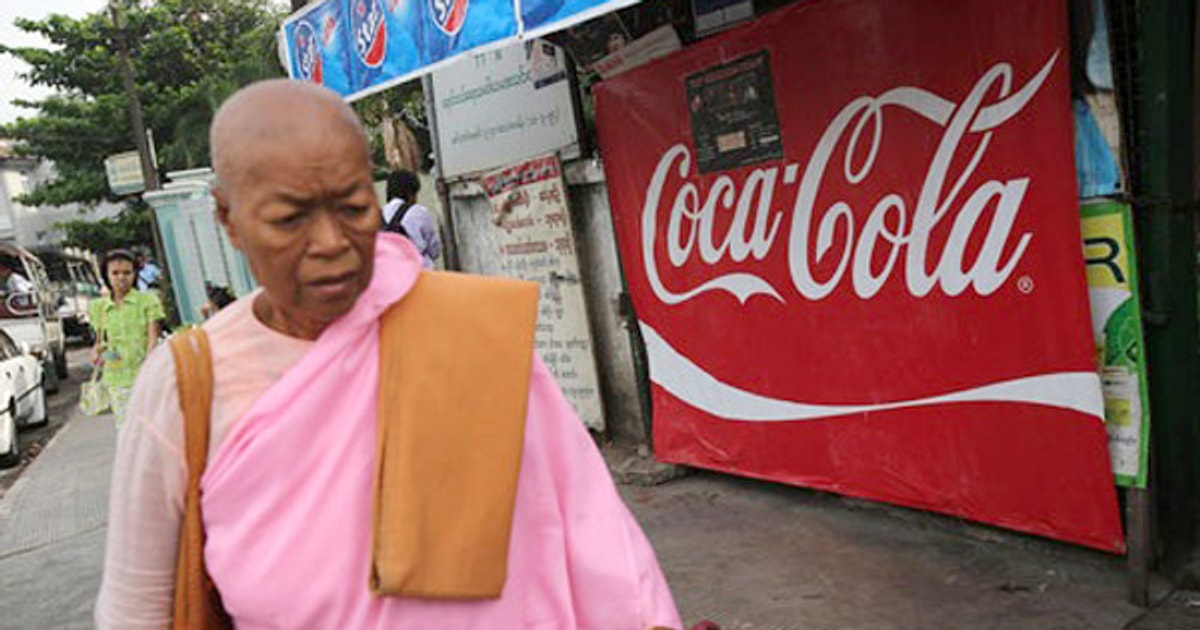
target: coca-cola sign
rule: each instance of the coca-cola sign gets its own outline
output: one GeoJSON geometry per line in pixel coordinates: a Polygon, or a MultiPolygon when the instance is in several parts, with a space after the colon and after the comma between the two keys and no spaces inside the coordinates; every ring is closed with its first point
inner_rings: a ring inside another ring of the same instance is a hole
{"type": "Polygon", "coordinates": [[[1102,400],[1089,327],[1073,173],[1065,9],[1057,3],[1023,0],[1001,4],[944,0],[826,0],[798,4],[597,87],[597,120],[619,246],[650,362],[656,452],[659,458],[933,509],[1115,551],[1122,543],[1106,451],[1102,400]],[[730,170],[705,171],[704,164],[738,164],[730,170]]]}

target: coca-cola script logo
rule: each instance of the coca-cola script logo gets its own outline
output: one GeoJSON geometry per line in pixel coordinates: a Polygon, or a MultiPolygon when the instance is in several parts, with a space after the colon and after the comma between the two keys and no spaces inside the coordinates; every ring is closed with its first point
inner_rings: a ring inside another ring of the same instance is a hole
{"type": "Polygon", "coordinates": [[[969,191],[965,187],[988,150],[990,138],[1034,98],[1059,58],[1056,52],[1024,86],[1014,91],[1012,65],[1000,62],[984,73],[964,99],[957,103],[917,87],[901,86],[879,95],[854,98],[831,120],[803,169],[796,163],[755,169],[738,185],[730,175],[721,175],[704,191],[695,183],[692,152],[684,143],[674,145],[661,156],[647,188],[641,217],[642,259],[654,295],[665,304],[678,304],[709,291],[727,291],[743,303],[758,294],[784,303],[787,289],[749,272],[723,273],[692,286],[670,287],[662,280],[657,254],[665,249],[671,267],[712,267],[721,261],[761,261],[782,245],[786,248],[793,292],[807,300],[820,301],[846,283],[862,300],[874,297],[893,276],[901,276],[909,294],[919,298],[937,290],[954,297],[968,290],[985,297],[1010,281],[1033,235],[1012,232],[1030,181],[1029,177],[985,181],[969,191]],[[890,112],[907,110],[941,129],[941,137],[911,211],[898,191],[880,197],[863,223],[856,225],[853,209],[846,201],[836,200],[819,213],[815,203],[823,183],[837,175],[829,160],[840,144],[846,151],[840,174],[852,189],[871,176],[890,112]],[[976,149],[956,176],[949,172],[967,136],[976,136],[976,149]],[[775,196],[791,190],[794,197],[788,230],[782,212],[775,209],[775,196]],[[949,237],[939,251],[931,247],[930,234],[940,224],[950,224],[949,237]],[[833,273],[819,278],[812,263],[832,255],[837,262],[833,273]],[[725,234],[717,234],[714,225],[717,212],[732,212],[732,222],[725,234]],[[968,243],[982,234],[982,247],[968,260],[968,243]],[[832,251],[837,231],[849,234],[839,251],[832,251]],[[662,242],[657,227],[665,208],[667,224],[662,242]],[[881,251],[886,252],[882,269],[874,268],[881,251]],[[989,222],[982,219],[994,204],[989,222]]]}
{"type": "MultiPolygon", "coordinates": [[[[640,222],[641,257],[650,291],[665,305],[681,304],[707,292],[728,292],[744,304],[756,295],[786,304],[795,296],[814,303],[841,289],[869,301],[890,282],[900,282],[911,297],[922,298],[936,291],[952,297],[969,292],[988,297],[1010,283],[1034,235],[1014,230],[1030,181],[1030,176],[989,179],[967,188],[988,151],[992,137],[1029,104],[1052,71],[1060,55],[1056,52],[1023,86],[1014,90],[1012,65],[1000,62],[984,72],[960,103],[917,87],[899,86],[876,96],[860,96],[842,107],[822,133],[807,163],[766,166],[753,170],[739,183],[726,173],[716,177],[704,191],[697,181],[691,148],[679,142],[663,152],[647,186],[640,222]],[[889,115],[900,111],[916,115],[942,131],[918,191],[888,191],[874,201],[873,209],[859,222],[850,203],[840,198],[817,205],[823,183],[840,190],[853,190],[872,176],[889,115]],[[766,258],[784,247],[791,286],[752,272],[751,265],[766,258]],[[790,216],[777,208],[776,195],[794,194],[790,216]],[[696,270],[720,269],[679,287],[677,277],[697,278],[696,270]],[[949,235],[939,247],[930,234],[940,226],[949,235]],[[723,233],[717,228],[717,214],[733,215],[723,233]],[[841,165],[829,163],[840,147],[845,156],[841,165]],[[829,256],[835,263],[816,269],[829,256]],[[905,193],[917,201],[910,210],[905,193]],[[965,165],[953,173],[951,164],[965,165]]],[[[697,363],[646,321],[640,322],[656,385],[696,408],[718,417],[755,421],[794,421],[873,411],[971,401],[1010,401],[1054,406],[1103,417],[1097,378],[1093,372],[1059,372],[988,383],[942,395],[869,404],[812,404],[767,396],[737,387],[697,363]]]]}

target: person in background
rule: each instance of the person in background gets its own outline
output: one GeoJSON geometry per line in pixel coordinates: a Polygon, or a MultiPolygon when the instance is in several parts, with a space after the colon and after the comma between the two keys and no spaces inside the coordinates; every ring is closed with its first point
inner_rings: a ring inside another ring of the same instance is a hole
{"type": "Polygon", "coordinates": [[[92,302],[89,307],[89,320],[95,329],[96,340],[92,353],[92,362],[103,370],[101,380],[106,386],[117,426],[121,428],[133,384],[143,362],[158,341],[161,330],[159,321],[165,317],[163,306],[153,291],[142,291],[134,289],[135,269],[135,257],[129,250],[113,250],[104,257],[101,267],[103,279],[109,291],[108,295],[92,302]]]}
{"type": "Polygon", "coordinates": [[[161,274],[161,269],[154,263],[153,258],[147,254],[143,253],[138,255],[138,265],[139,269],[136,283],[138,291],[147,291],[158,287],[161,274]]]}
{"type": "Polygon", "coordinates": [[[8,262],[0,262],[0,279],[4,284],[4,289],[6,293],[33,293],[37,288],[27,279],[19,273],[16,272],[8,262]]]}
{"type": "Polygon", "coordinates": [[[432,269],[441,252],[441,244],[438,227],[431,211],[416,201],[420,188],[420,181],[416,174],[407,170],[400,170],[390,174],[387,180],[387,193],[390,200],[383,209],[383,231],[399,233],[408,237],[417,248],[423,259],[423,268],[432,269]]]}
{"type": "Polygon", "coordinates": [[[228,287],[213,284],[206,281],[206,290],[207,302],[201,308],[201,315],[206,320],[213,316],[222,309],[234,302],[237,298],[228,287]]]}

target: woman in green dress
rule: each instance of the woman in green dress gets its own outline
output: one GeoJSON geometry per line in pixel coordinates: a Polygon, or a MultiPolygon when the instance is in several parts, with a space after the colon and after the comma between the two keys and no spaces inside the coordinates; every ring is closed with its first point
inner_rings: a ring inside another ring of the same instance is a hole
{"type": "Polygon", "coordinates": [[[126,250],[114,250],[105,256],[102,263],[102,274],[110,295],[93,302],[89,309],[89,320],[97,332],[92,361],[103,370],[101,380],[106,387],[118,429],[122,425],[129,395],[139,370],[146,357],[156,344],[160,333],[159,321],[165,316],[159,297],[153,291],[139,291],[134,288],[136,273],[134,254],[126,250]]]}

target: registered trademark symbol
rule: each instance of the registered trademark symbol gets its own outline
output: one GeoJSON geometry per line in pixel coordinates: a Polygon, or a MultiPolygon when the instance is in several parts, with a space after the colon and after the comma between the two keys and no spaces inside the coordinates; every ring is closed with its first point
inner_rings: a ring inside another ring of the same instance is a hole
{"type": "Polygon", "coordinates": [[[1033,280],[1030,276],[1021,276],[1017,282],[1017,287],[1020,292],[1027,295],[1032,293],[1035,288],[1035,284],[1033,280]]]}

